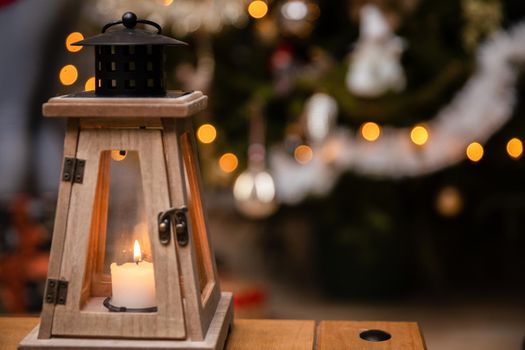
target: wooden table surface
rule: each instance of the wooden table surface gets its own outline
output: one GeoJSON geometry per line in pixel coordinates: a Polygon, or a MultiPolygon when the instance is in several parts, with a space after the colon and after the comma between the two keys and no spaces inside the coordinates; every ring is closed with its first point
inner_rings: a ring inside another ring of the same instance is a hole
{"type": "MultiPolygon", "coordinates": [[[[226,345],[226,350],[310,350],[314,349],[325,350],[422,350],[426,349],[417,324],[408,322],[367,322],[345,321],[322,321],[318,323],[310,320],[253,320],[235,319],[234,324],[226,345]],[[378,329],[388,332],[392,337],[388,341],[378,342],[370,342],[360,339],[359,335],[363,330],[378,329]]],[[[39,318],[33,317],[0,317],[0,350],[14,350],[22,338],[39,322],[39,318]]]]}

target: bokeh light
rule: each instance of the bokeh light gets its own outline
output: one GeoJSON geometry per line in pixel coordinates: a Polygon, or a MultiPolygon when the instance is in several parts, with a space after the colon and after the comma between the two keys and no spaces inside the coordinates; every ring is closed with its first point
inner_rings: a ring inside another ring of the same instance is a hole
{"type": "Polygon", "coordinates": [[[281,12],[284,17],[289,20],[293,20],[298,21],[303,19],[307,16],[308,12],[308,7],[306,3],[302,0],[291,0],[281,6],[281,12]]]}
{"type": "Polygon", "coordinates": [[[304,145],[299,145],[294,151],[294,157],[298,163],[302,164],[306,164],[312,160],[313,156],[313,151],[310,146],[304,145]]]}
{"type": "Polygon", "coordinates": [[[127,155],[127,151],[125,150],[112,150],[111,152],[111,156],[113,160],[117,161],[121,161],[125,159],[127,155]]]}
{"type": "Polygon", "coordinates": [[[197,137],[200,142],[206,144],[212,143],[216,138],[217,133],[216,129],[213,125],[209,124],[204,124],[198,128],[197,133],[197,137]]]}
{"type": "Polygon", "coordinates": [[[234,171],[237,168],[238,164],[238,159],[236,155],[232,153],[225,153],[220,157],[219,162],[219,166],[222,171],[226,173],[230,173],[234,171]]]}
{"type": "Polygon", "coordinates": [[[517,138],[513,138],[507,143],[506,148],[507,152],[512,158],[517,159],[521,157],[523,152],[523,144],[521,140],[517,138]]]}
{"type": "Polygon", "coordinates": [[[377,124],[373,122],[366,122],[368,123],[364,123],[361,127],[361,134],[364,139],[368,141],[375,141],[379,138],[381,131],[380,126],[377,124]]]}
{"type": "Polygon", "coordinates": [[[172,4],[174,0],[162,0],[162,4],[165,6],[168,6],[172,4]]]}
{"type": "Polygon", "coordinates": [[[73,46],[72,44],[76,42],[80,41],[84,39],[84,36],[79,32],[71,32],[67,37],[65,42],[67,50],[71,52],[76,52],[80,51],[83,47],[84,46],[73,46]]]}
{"type": "Polygon", "coordinates": [[[268,10],[268,5],[263,1],[259,0],[255,0],[250,3],[248,7],[248,11],[250,15],[254,18],[258,19],[262,18],[267,14],[268,10]]]}
{"type": "Polygon", "coordinates": [[[95,81],[96,83],[95,77],[91,77],[86,81],[84,89],[86,91],[94,91],[95,89],[95,81]]]}
{"type": "Polygon", "coordinates": [[[234,196],[237,200],[245,201],[250,200],[260,201],[262,203],[269,203],[273,201],[275,197],[275,185],[272,177],[268,172],[264,171],[254,172],[248,170],[244,172],[236,179],[233,190],[234,196]]]}
{"type": "Polygon", "coordinates": [[[457,188],[453,186],[444,186],[438,194],[436,201],[436,208],[438,212],[442,215],[446,217],[453,217],[458,215],[462,211],[463,207],[463,199],[461,194],[457,188]]]}
{"type": "Polygon", "coordinates": [[[477,142],[473,142],[468,145],[468,146],[466,150],[466,154],[469,160],[473,161],[471,162],[476,162],[480,161],[483,156],[484,152],[483,146],[479,143],[477,142]]]}
{"type": "Polygon", "coordinates": [[[75,83],[78,77],[78,73],[77,68],[73,65],[69,64],[69,65],[64,66],[60,71],[59,77],[60,81],[63,85],[71,85],[75,83]]]}
{"type": "Polygon", "coordinates": [[[414,127],[411,131],[410,136],[413,143],[420,146],[424,145],[428,141],[429,137],[429,133],[427,129],[423,126],[419,125],[414,127]]]}
{"type": "Polygon", "coordinates": [[[235,199],[236,207],[245,215],[251,218],[258,219],[264,218],[274,213],[278,206],[276,199],[276,191],[275,184],[272,177],[268,172],[263,170],[247,169],[239,175],[234,184],[233,189],[233,194],[235,199]]]}

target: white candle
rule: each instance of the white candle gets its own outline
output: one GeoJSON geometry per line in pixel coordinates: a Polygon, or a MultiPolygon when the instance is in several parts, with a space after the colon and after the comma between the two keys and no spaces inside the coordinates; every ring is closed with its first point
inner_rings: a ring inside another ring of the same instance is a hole
{"type": "Polygon", "coordinates": [[[137,240],[135,241],[134,250],[134,258],[135,262],[125,263],[121,265],[114,263],[110,264],[112,284],[112,297],[111,304],[118,307],[137,308],[144,308],[156,306],[155,286],[153,264],[141,260],[140,246],[137,240]]]}

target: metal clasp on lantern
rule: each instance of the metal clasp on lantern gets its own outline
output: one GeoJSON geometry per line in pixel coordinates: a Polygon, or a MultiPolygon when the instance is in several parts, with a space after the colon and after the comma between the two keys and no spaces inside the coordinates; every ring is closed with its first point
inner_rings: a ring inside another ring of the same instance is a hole
{"type": "Polygon", "coordinates": [[[172,217],[175,221],[175,226],[177,243],[181,246],[186,246],[189,240],[187,219],[186,214],[188,210],[186,206],[183,206],[179,208],[171,208],[163,212],[159,213],[158,219],[158,223],[159,239],[162,245],[167,245],[170,243],[171,231],[171,223],[172,217]]]}

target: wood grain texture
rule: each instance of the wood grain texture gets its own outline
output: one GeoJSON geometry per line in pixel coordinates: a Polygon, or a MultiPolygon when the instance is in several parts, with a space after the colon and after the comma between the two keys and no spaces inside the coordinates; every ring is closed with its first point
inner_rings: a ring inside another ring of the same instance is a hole
{"type": "Polygon", "coordinates": [[[425,350],[426,348],[417,323],[409,322],[381,322],[333,321],[322,321],[319,326],[318,345],[318,350],[341,350],[345,349],[360,350],[425,350]],[[391,335],[391,339],[381,342],[371,342],[361,339],[359,335],[363,331],[372,329],[385,331],[391,335]]]}
{"type": "MultiPolygon", "coordinates": [[[[337,321],[324,321],[319,324],[320,329],[317,349],[341,349],[345,343],[347,350],[358,350],[365,349],[369,350],[396,349],[410,350],[417,349],[425,349],[423,339],[419,344],[417,339],[421,336],[415,323],[367,322],[337,321]],[[370,343],[366,345],[349,343],[340,338],[346,338],[346,332],[354,332],[373,328],[381,327],[391,331],[393,336],[397,338],[397,329],[406,329],[401,333],[408,332],[416,337],[415,344],[421,347],[414,347],[408,342],[405,348],[386,347],[380,343],[370,343]]],[[[292,350],[313,349],[314,343],[315,321],[265,320],[249,320],[235,319],[225,349],[230,350],[292,350]]],[[[0,318],[0,350],[14,350],[23,337],[38,323],[38,318],[0,318]]],[[[224,305],[222,299],[220,305],[224,305]]],[[[214,319],[212,326],[216,324],[214,319]]]]}
{"type": "Polygon", "coordinates": [[[36,335],[38,327],[34,329],[26,336],[22,339],[23,335],[22,331],[30,327],[20,327],[13,332],[11,328],[7,325],[5,331],[9,332],[14,335],[5,340],[6,345],[4,350],[10,350],[14,349],[20,340],[19,350],[47,350],[51,349],[60,350],[82,350],[105,349],[109,350],[118,349],[138,349],[161,350],[179,349],[194,350],[222,350],[233,318],[233,301],[231,293],[223,293],[215,315],[208,332],[205,338],[201,341],[177,340],[139,340],[111,339],[63,338],[37,339],[36,335]]]}
{"type": "MultiPolygon", "coordinates": [[[[53,237],[50,254],[48,269],[48,278],[57,279],[60,277],[60,270],[64,245],[66,234],[67,221],[72,187],[72,183],[61,181],[61,179],[57,179],[59,181],[59,187],[56,211],[53,232],[53,237]]],[[[78,119],[73,118],[68,119],[66,132],[64,142],[64,148],[63,153],[64,157],[76,157],[79,129],[79,123],[78,119]]],[[[44,301],[41,316],[41,325],[39,334],[39,338],[45,339],[51,336],[52,325],[55,307],[55,304],[49,304],[44,301]]],[[[61,175],[64,164],[62,164],[61,175]]]]}
{"type": "Polygon", "coordinates": [[[203,186],[198,157],[197,147],[194,135],[193,125],[190,119],[176,121],[176,125],[177,133],[182,145],[182,152],[189,196],[189,212],[192,222],[192,233],[195,243],[197,261],[205,279],[205,284],[201,286],[201,300],[203,312],[202,316],[203,320],[202,322],[205,327],[210,323],[220,298],[221,293],[220,286],[213,248],[212,247],[207,216],[202,193],[203,186]]]}
{"type": "Polygon", "coordinates": [[[47,117],[77,117],[82,118],[86,117],[91,118],[95,116],[98,118],[104,117],[131,118],[184,118],[195,114],[205,109],[207,105],[207,96],[203,95],[199,90],[179,97],[175,92],[168,92],[167,97],[138,97],[79,97],[68,95],[51,98],[43,107],[43,114],[47,117]]]}
{"type": "Polygon", "coordinates": [[[167,181],[162,142],[160,130],[104,129],[85,129],[80,132],[77,157],[86,161],[83,184],[73,184],[67,227],[67,235],[64,246],[60,277],[69,281],[68,297],[65,305],[56,305],[54,316],[52,334],[64,336],[98,336],[102,334],[115,337],[180,339],[186,337],[180,287],[177,257],[172,245],[162,246],[158,239],[157,214],[170,206],[169,197],[166,191],[167,181]],[[80,311],[83,274],[86,269],[88,247],[92,221],[96,206],[93,205],[100,171],[100,158],[103,151],[113,149],[137,150],[139,155],[144,194],[144,201],[154,265],[158,312],[145,314],[129,313],[90,312],[80,311]]]}
{"type": "Polygon", "coordinates": [[[273,320],[235,320],[233,329],[228,340],[226,348],[228,350],[312,350],[314,342],[315,321],[273,320]]]}
{"type": "Polygon", "coordinates": [[[111,156],[109,151],[100,153],[99,169],[95,195],[94,206],[95,210],[93,211],[88,249],[88,254],[81,293],[81,307],[84,306],[90,297],[111,295],[111,279],[103,275],[104,261],[106,253],[106,247],[107,225],[109,198],[111,156]]]}
{"type": "MultiPolygon", "coordinates": [[[[204,339],[208,327],[203,323],[200,281],[197,268],[197,261],[192,233],[193,231],[191,220],[188,220],[189,241],[187,245],[183,246],[175,244],[175,249],[179,258],[182,281],[182,290],[185,302],[185,316],[187,329],[189,338],[195,340],[200,340],[204,339]]],[[[182,156],[182,152],[174,120],[163,119],[163,139],[169,187],[169,191],[171,207],[180,207],[188,205],[182,156]]],[[[173,226],[171,231],[174,232],[173,226]]]]}
{"type": "Polygon", "coordinates": [[[21,341],[23,337],[27,335],[31,330],[37,326],[39,322],[39,318],[35,317],[10,317],[0,316],[0,350],[12,350],[16,349],[17,344],[21,341]]]}

